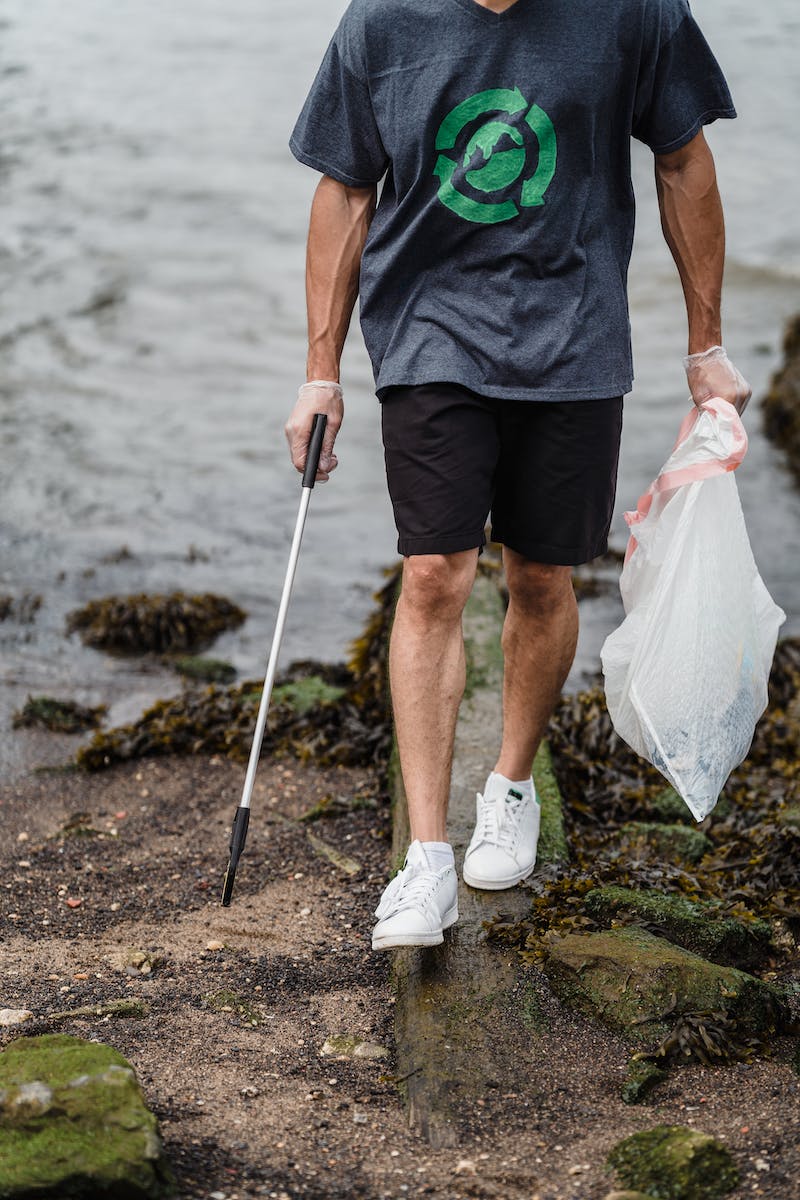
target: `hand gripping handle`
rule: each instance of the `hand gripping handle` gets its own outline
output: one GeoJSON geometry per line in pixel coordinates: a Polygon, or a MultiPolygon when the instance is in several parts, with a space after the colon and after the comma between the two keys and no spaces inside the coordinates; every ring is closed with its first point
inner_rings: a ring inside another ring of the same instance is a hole
{"type": "Polygon", "coordinates": [[[323,439],[327,423],[327,415],[320,413],[315,413],[313,420],[302,482],[303,487],[314,488],[322,447],[323,439]]]}

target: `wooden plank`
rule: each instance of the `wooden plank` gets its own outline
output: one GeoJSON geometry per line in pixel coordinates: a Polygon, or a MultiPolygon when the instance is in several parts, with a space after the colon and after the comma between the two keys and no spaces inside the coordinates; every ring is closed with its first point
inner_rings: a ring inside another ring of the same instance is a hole
{"type": "MultiPolygon", "coordinates": [[[[459,883],[459,923],[446,933],[442,947],[398,949],[394,955],[395,1031],[399,1077],[405,1090],[409,1122],[434,1148],[458,1143],[458,1112],[468,1112],[485,1090],[486,1082],[513,1065],[503,1063],[502,1027],[512,1021],[528,1024],[521,1002],[520,969],[516,953],[487,943],[483,924],[501,915],[508,920],[520,920],[529,909],[530,895],[520,888],[502,892],[479,892],[459,883]]],[[[499,747],[502,725],[502,660],[500,640],[504,609],[495,580],[480,574],[463,617],[468,669],[467,686],[457,725],[449,816],[449,831],[459,869],[475,823],[475,792],[481,789],[499,747]]],[[[547,828],[539,864],[566,856],[558,790],[546,750],[537,759],[537,790],[542,779],[543,827],[547,828]]],[[[400,772],[396,763],[392,772],[394,799],[393,858],[399,863],[409,843],[408,815],[400,772]]]]}

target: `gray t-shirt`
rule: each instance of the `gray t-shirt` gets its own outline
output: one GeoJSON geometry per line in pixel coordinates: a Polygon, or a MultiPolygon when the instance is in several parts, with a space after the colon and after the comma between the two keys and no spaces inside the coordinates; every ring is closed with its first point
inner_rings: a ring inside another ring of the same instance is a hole
{"type": "Polygon", "coordinates": [[[499,14],[471,0],[353,0],[335,33],[291,137],[290,148],[299,160],[351,187],[384,182],[362,258],[360,286],[361,324],[380,396],[389,385],[453,381],[486,396],[539,400],[566,400],[615,396],[630,390],[632,374],[626,280],[634,227],[634,201],[630,175],[631,134],[659,154],[677,150],[715,118],[736,116],[724,77],[684,0],[520,0],[499,14]]]}

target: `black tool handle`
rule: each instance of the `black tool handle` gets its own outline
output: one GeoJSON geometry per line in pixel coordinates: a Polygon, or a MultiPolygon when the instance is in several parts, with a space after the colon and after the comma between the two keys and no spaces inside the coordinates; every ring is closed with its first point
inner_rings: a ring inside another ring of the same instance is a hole
{"type": "Polygon", "coordinates": [[[327,421],[327,415],[320,413],[315,413],[313,420],[305,467],[302,479],[302,487],[314,488],[327,421]]]}

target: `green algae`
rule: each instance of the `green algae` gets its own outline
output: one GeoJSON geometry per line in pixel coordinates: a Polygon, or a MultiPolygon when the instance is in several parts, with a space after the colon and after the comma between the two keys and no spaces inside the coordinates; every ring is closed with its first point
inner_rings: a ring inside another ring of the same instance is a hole
{"type": "Polygon", "coordinates": [[[660,1083],[667,1078],[667,1072],[653,1062],[647,1059],[634,1057],[628,1062],[626,1078],[621,1088],[621,1098],[624,1103],[631,1105],[642,1103],[660,1083]]]}
{"type": "Polygon", "coordinates": [[[237,673],[235,667],[227,661],[209,657],[193,655],[183,655],[172,660],[171,664],[180,675],[188,679],[202,682],[217,683],[228,683],[235,679],[237,673]]]}
{"type": "Polygon", "coordinates": [[[146,1108],[134,1071],[125,1058],[109,1046],[60,1035],[16,1039],[0,1055],[0,1198],[28,1195],[70,1198],[91,1195],[112,1195],[123,1200],[153,1200],[174,1193],[173,1180],[161,1146],[156,1119],[146,1108]]]}
{"type": "Polygon", "coordinates": [[[644,930],[635,927],[588,933],[572,933],[551,940],[543,969],[552,987],[563,1003],[617,1031],[634,1044],[644,1048],[667,1036],[676,1020],[685,1014],[723,1013],[736,1023],[736,1030],[744,1036],[768,1035],[777,1030],[788,1032],[792,1022],[783,996],[776,988],[740,970],[715,964],[644,930]]]}
{"type": "Polygon", "coordinates": [[[629,853],[653,853],[660,858],[684,860],[693,864],[697,864],[712,847],[711,841],[700,831],[681,824],[662,824],[653,822],[631,821],[623,824],[617,831],[621,844],[630,843],[629,853]]]}
{"type": "Polygon", "coordinates": [[[739,1181],[739,1173],[730,1152],[720,1143],[702,1132],[681,1126],[658,1126],[623,1139],[609,1153],[607,1160],[625,1186],[642,1191],[656,1200],[718,1200],[736,1187],[739,1181]]]}
{"type": "Polygon", "coordinates": [[[103,705],[92,707],[83,706],[72,700],[61,700],[46,696],[28,697],[21,710],[14,714],[13,725],[14,729],[37,727],[50,731],[70,734],[81,732],[98,727],[107,711],[107,707],[103,705]]]}
{"type": "Polygon", "coordinates": [[[129,654],[160,653],[196,650],[208,645],[222,632],[239,627],[245,620],[247,613],[226,598],[210,593],[195,595],[177,592],[166,595],[151,595],[143,593],[125,596],[112,596],[93,601],[68,615],[67,633],[78,632],[86,646],[129,654]]]}
{"type": "Polygon", "coordinates": [[[683,948],[703,956],[716,963],[749,969],[763,963],[773,951],[771,924],[767,921],[752,918],[744,920],[727,915],[720,901],[692,901],[685,897],[651,889],[643,890],[612,885],[589,890],[584,897],[585,912],[605,924],[615,921],[637,922],[683,948]]]}
{"type": "Polygon", "coordinates": [[[342,699],[346,693],[346,687],[332,684],[317,673],[276,686],[273,691],[273,700],[278,703],[285,703],[302,717],[320,704],[331,703],[342,699]]]}
{"type": "Polygon", "coordinates": [[[213,1012],[224,1014],[230,1013],[237,1016],[251,1026],[257,1026],[262,1024],[262,1013],[246,999],[228,989],[221,989],[203,996],[203,1006],[213,1012]]]}
{"type": "Polygon", "coordinates": [[[565,862],[569,857],[569,850],[565,832],[560,789],[555,775],[549,745],[544,740],[539,746],[533,765],[532,771],[537,795],[541,807],[539,840],[537,850],[537,861],[539,865],[565,862]]]}

